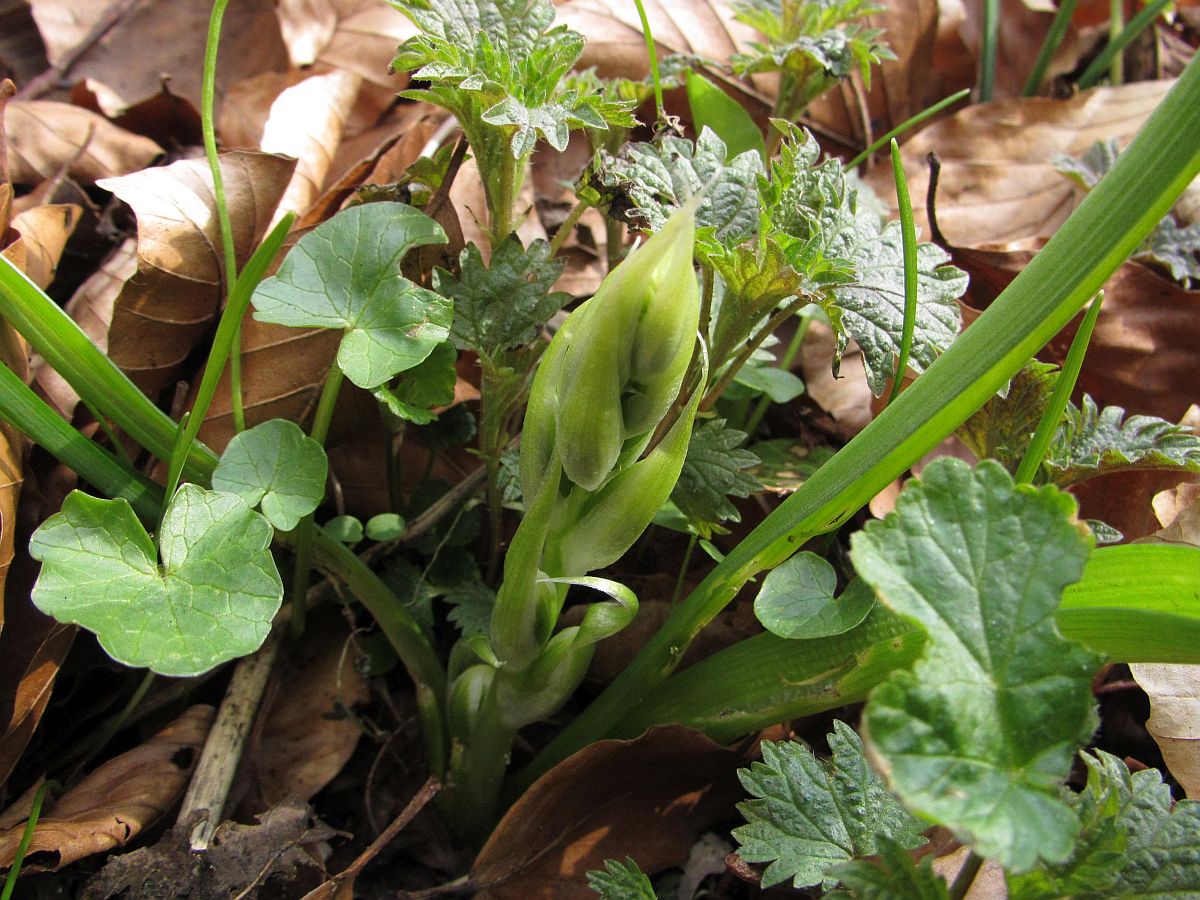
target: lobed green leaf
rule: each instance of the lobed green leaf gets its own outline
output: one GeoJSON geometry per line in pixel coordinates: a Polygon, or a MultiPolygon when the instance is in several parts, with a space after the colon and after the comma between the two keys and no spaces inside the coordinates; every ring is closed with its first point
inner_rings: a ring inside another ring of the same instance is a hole
{"type": "Polygon", "coordinates": [[[328,463],[323,447],[305,434],[294,422],[275,418],[232,437],[212,475],[212,488],[239,496],[251,507],[259,507],[270,523],[281,531],[291,531],[307,515],[316,510],[324,496],[328,463]]]}

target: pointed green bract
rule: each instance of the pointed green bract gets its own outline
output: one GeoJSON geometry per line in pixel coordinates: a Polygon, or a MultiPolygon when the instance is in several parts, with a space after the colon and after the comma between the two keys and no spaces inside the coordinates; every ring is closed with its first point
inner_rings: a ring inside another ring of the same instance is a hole
{"type": "Polygon", "coordinates": [[[347,208],[302,237],[285,259],[276,275],[263,281],[251,297],[257,320],[292,326],[338,328],[347,331],[337,353],[337,365],[358,386],[371,389],[423,361],[438,344],[448,339],[453,309],[450,300],[413,284],[400,274],[400,262],[408,251],[416,246],[445,243],[446,238],[439,225],[419,211],[400,203],[378,202],[347,208]]]}
{"type": "Polygon", "coordinates": [[[911,808],[948,827],[983,856],[994,857],[1012,871],[1028,870],[1039,859],[1062,859],[1069,853],[1080,822],[1064,798],[1062,786],[1075,751],[1091,736],[1097,721],[1089,684],[1100,659],[1084,647],[1061,637],[1053,620],[1064,587],[1080,579],[1091,546],[1090,534],[1074,518],[1075,500],[1054,488],[1016,487],[1000,465],[986,460],[973,470],[959,459],[937,459],[901,493],[895,512],[853,536],[851,557],[861,577],[874,588],[882,602],[929,632],[924,655],[912,670],[898,671],[871,693],[864,721],[874,753],[882,762],[892,786],[911,808]]]}
{"type": "Polygon", "coordinates": [[[212,477],[213,489],[238,495],[252,507],[258,506],[271,524],[283,531],[293,530],[303,517],[316,510],[324,496],[328,465],[324,450],[318,442],[306,436],[295,422],[276,419],[262,423],[233,437],[223,453],[212,477]]]}
{"type": "Polygon", "coordinates": [[[240,497],[184,484],[166,511],[159,537],[161,568],[153,542],[125,500],[101,500],[73,490],[58,513],[46,520],[33,535],[29,553],[44,564],[32,594],[35,606],[58,620],[78,624],[94,632],[105,650],[120,662],[171,676],[195,675],[256,650],[265,639],[282,600],[283,587],[269,549],[274,531],[265,518],[251,509],[240,497]]]}

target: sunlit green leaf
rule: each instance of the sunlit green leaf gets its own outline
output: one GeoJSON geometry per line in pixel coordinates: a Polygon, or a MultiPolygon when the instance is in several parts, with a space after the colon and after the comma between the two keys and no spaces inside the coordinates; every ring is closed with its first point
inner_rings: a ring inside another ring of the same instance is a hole
{"type": "Polygon", "coordinates": [[[862,622],[876,603],[874,593],[859,579],[854,579],[840,597],[836,596],[836,572],[827,561],[814,553],[802,551],[768,573],[754,602],[755,615],[769,632],[788,639],[810,639],[842,634],[862,622]]]}
{"type": "Polygon", "coordinates": [[[274,418],[232,437],[212,476],[213,489],[238,495],[252,507],[259,506],[272,525],[283,531],[290,531],[307,515],[317,508],[324,496],[328,465],[324,450],[318,442],[306,436],[294,422],[274,418]]]}

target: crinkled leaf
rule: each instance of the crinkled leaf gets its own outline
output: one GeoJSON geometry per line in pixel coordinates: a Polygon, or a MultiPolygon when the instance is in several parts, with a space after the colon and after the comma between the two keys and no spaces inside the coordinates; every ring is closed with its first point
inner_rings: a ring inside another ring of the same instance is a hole
{"type": "Polygon", "coordinates": [[[106,651],[121,663],[172,676],[197,675],[229,660],[254,652],[264,641],[282,601],[283,587],[269,548],[274,533],[270,523],[238,496],[184,483],[169,504],[159,535],[159,551],[125,499],[101,500],[73,490],[59,511],[44,522],[30,540],[30,554],[44,564],[33,591],[33,602],[46,614],[93,631],[106,651]]]}
{"type": "Polygon", "coordinates": [[[982,854],[1017,872],[1029,869],[1040,859],[1063,859],[1070,853],[1080,820],[1064,799],[1062,786],[1075,750],[1091,736],[1097,722],[1089,683],[1099,660],[1082,645],[1062,639],[1053,620],[1063,589],[1080,578],[1092,542],[1086,528],[1074,520],[1075,500],[1053,487],[1016,486],[1000,464],[986,460],[973,469],[957,459],[939,458],[901,493],[895,511],[882,521],[871,522],[853,538],[851,556],[856,569],[887,606],[921,625],[930,634],[924,654],[912,670],[898,671],[871,693],[864,719],[875,753],[886,769],[891,785],[911,808],[948,827],[982,854]]]}
{"type": "Polygon", "coordinates": [[[746,151],[726,163],[726,146],[718,136],[706,127],[695,144],[686,139],[664,135],[657,144],[639,143],[626,145],[618,156],[601,153],[601,164],[592,185],[601,191],[603,202],[621,208],[632,208],[639,226],[657,232],[671,215],[704,187],[709,186],[708,192],[696,213],[697,228],[712,227],[719,242],[732,244],[755,233],[758,223],[758,207],[755,185],[762,168],[762,159],[755,151],[746,151]]]}
{"type": "Polygon", "coordinates": [[[459,347],[494,356],[500,351],[529,343],[535,339],[540,328],[571,299],[568,294],[551,290],[565,266],[565,261],[551,258],[549,246],[545,241],[536,241],[525,249],[515,234],[500,243],[493,251],[490,266],[485,266],[477,246],[469,244],[460,255],[460,272],[457,277],[443,269],[435,269],[434,284],[437,291],[454,302],[453,339],[459,347]]]}
{"type": "Polygon", "coordinates": [[[744,470],[759,463],[759,458],[740,446],[747,437],[743,432],[727,427],[724,419],[705,420],[693,429],[682,470],[670,498],[689,519],[703,530],[725,520],[740,521],[740,514],[729,500],[728,496],[747,497],[759,489],[758,481],[744,470]]]}
{"type": "Polygon", "coordinates": [[[842,634],[862,622],[875,604],[874,592],[859,579],[853,579],[839,598],[835,596],[837,578],[834,569],[823,557],[803,550],[775,568],[767,576],[754,602],[755,615],[767,630],[780,637],[791,639],[810,639],[842,634]]]}
{"type": "Polygon", "coordinates": [[[1058,368],[1052,365],[1032,360],[1011,381],[1004,396],[995,395],[960,427],[957,434],[978,459],[991,458],[998,460],[1011,472],[1015,473],[1043,414],[1058,377],[1058,368]]]}
{"type": "Polygon", "coordinates": [[[1108,471],[1133,468],[1160,469],[1179,469],[1191,472],[1200,471],[1200,439],[1186,428],[1155,417],[1137,415],[1126,417],[1123,408],[1112,406],[1099,410],[1090,396],[1084,395],[1081,408],[1068,404],[1064,421],[1049,451],[1044,465],[1055,483],[1065,486],[1108,471]]]}
{"type": "Polygon", "coordinates": [[[492,612],[495,602],[495,592],[484,583],[477,566],[472,558],[456,566],[451,574],[439,573],[431,574],[431,583],[437,595],[443,598],[452,607],[447,616],[459,629],[464,638],[489,634],[492,612]]]}
{"type": "Polygon", "coordinates": [[[833,449],[825,447],[810,448],[791,439],[781,438],[755,444],[750,448],[760,459],[760,463],[750,471],[766,490],[784,494],[793,492],[833,455],[833,449]]]}
{"type": "Polygon", "coordinates": [[[737,805],[748,824],[733,829],[739,856],[749,862],[770,862],[762,877],[763,888],[791,879],[796,888],[832,881],[829,873],[838,864],[877,852],[879,835],[891,838],[906,848],[915,848],[925,842],[920,833],[923,826],[890,794],[865,759],[861,738],[845,723],[835,720],[833,733],[828,736],[833,759],[823,762],[800,742],[761,743],[763,760],[737,772],[742,783],[753,798],[737,805]]]}
{"type": "Polygon", "coordinates": [[[846,892],[840,891],[826,896],[833,898],[853,897],[857,900],[949,900],[948,885],[932,868],[933,856],[926,856],[918,863],[905,848],[887,837],[880,837],[877,841],[878,861],[856,860],[836,867],[831,874],[841,881],[846,892]]]}
{"type": "Polygon", "coordinates": [[[228,444],[212,476],[213,489],[238,495],[251,507],[258,506],[271,524],[284,532],[294,529],[303,517],[316,510],[324,496],[328,465],[324,450],[318,442],[307,436],[294,422],[275,418],[235,435],[228,444]]]}
{"type": "Polygon", "coordinates": [[[419,211],[400,203],[381,202],[360,205],[344,210],[301,238],[285,259],[276,275],[261,282],[252,298],[257,320],[292,326],[341,328],[347,330],[337,353],[337,364],[352,382],[370,390],[423,361],[438,344],[447,339],[454,309],[450,301],[405,279],[400,273],[400,262],[411,247],[447,241],[439,225],[419,211]]]}
{"type": "MultiPolygon", "coordinates": [[[[409,17],[428,38],[435,38],[455,47],[471,48],[478,34],[486,33],[497,49],[521,56],[531,53],[543,32],[551,25],[555,16],[553,6],[546,0],[389,0],[390,4],[409,17]]],[[[399,50],[402,56],[421,47],[417,39],[411,39],[399,50]]],[[[434,56],[424,62],[432,62],[434,56]]]]}
{"type": "Polygon", "coordinates": [[[627,858],[624,863],[610,859],[604,862],[605,870],[591,870],[586,873],[588,887],[599,895],[600,900],[656,900],[657,896],[649,879],[631,858],[627,858]]]}
{"type": "Polygon", "coordinates": [[[403,372],[394,384],[377,387],[374,392],[376,397],[383,402],[392,413],[402,419],[421,425],[427,424],[436,418],[433,408],[448,405],[453,402],[457,377],[456,367],[457,353],[453,344],[447,341],[436,345],[428,356],[415,366],[403,372]]]}
{"type": "Polygon", "coordinates": [[[1027,874],[1007,876],[1009,895],[1012,900],[1048,900],[1067,896],[1081,900],[1113,900],[1200,896],[1200,802],[1185,799],[1172,806],[1171,792],[1158,771],[1150,768],[1132,774],[1122,760],[1099,750],[1097,756],[1082,755],[1089,769],[1086,789],[1074,798],[1074,806],[1084,826],[1070,856],[1059,864],[1043,864],[1027,874]]]}

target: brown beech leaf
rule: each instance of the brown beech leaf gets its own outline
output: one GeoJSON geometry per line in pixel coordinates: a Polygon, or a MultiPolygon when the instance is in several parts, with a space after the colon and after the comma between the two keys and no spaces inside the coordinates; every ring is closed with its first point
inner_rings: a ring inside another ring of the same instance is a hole
{"type": "MultiPolygon", "coordinates": [[[[212,707],[195,705],[169,726],[139,746],[103,764],[56,801],[44,806],[26,856],[25,869],[31,871],[55,870],[84,857],[123,846],[172,807],[185,788],[213,717],[212,707]]],[[[23,823],[0,833],[0,866],[10,866],[24,829],[23,823]]]]}
{"type": "MultiPolygon", "coordinates": [[[[1051,236],[1080,201],[1079,190],[1053,167],[1052,159],[1057,153],[1079,157],[1097,141],[1113,137],[1125,146],[1170,87],[1172,82],[1139,82],[1112,88],[1095,88],[1067,100],[1035,98],[972,105],[924,130],[905,145],[902,157],[918,223],[929,235],[925,206],[928,178],[927,153],[937,152],[942,164],[936,201],[937,222],[947,241],[961,247],[1051,236]]],[[[894,205],[894,184],[889,167],[880,167],[867,180],[880,195],[894,205]]]]}
{"type": "Polygon", "coordinates": [[[354,666],[354,651],[347,646],[351,638],[345,619],[338,610],[328,609],[313,618],[300,644],[294,647],[280,674],[256,742],[247,759],[255,787],[257,811],[274,806],[288,796],[308,800],[335,777],[352,755],[363,729],[348,711],[368,700],[367,682],[354,666]]]}
{"type": "MultiPolygon", "coordinates": [[[[105,115],[116,116],[131,107],[160,93],[166,80],[171,93],[199,109],[206,33],[212,5],[208,0],[155,0],[128,4],[113,26],[86,48],[70,68],[70,78],[84,83],[105,115]]],[[[218,100],[227,86],[259,72],[286,69],[287,57],[272,6],[256,0],[232,0],[225,13],[216,79],[218,100]]],[[[55,31],[45,19],[53,11],[55,25],[61,29],[64,22],[81,23],[68,39],[56,44],[50,55],[53,62],[91,33],[111,5],[90,0],[38,0],[32,6],[44,36],[55,31]]]]}
{"type": "Polygon", "coordinates": [[[152,140],[119,127],[92,111],[66,103],[47,101],[15,101],[7,105],[5,124],[8,132],[10,177],[15,184],[35,184],[54,176],[64,169],[75,180],[89,184],[99,179],[127,174],[142,169],[163,153],[162,148],[152,140]]]}
{"type": "MultiPolygon", "coordinates": [[[[15,554],[18,502],[24,477],[24,457],[27,440],[19,430],[7,422],[0,422],[0,597],[4,596],[4,586],[15,554]]],[[[27,350],[23,341],[7,321],[0,321],[0,362],[23,380],[28,380],[27,350]]],[[[3,607],[0,603],[0,629],[4,626],[3,607]]]]}
{"type": "Polygon", "coordinates": [[[293,66],[302,67],[322,63],[360,76],[379,85],[399,90],[403,83],[389,71],[397,46],[417,31],[403,14],[378,0],[279,0],[276,7],[280,28],[293,66]]]}
{"type": "MultiPolygon", "coordinates": [[[[147,392],[154,395],[177,374],[178,367],[216,317],[223,294],[223,265],[211,176],[205,160],[184,160],[165,167],[154,168],[98,183],[132,206],[138,222],[138,269],[116,300],[108,341],[109,355],[147,392]]],[[[222,173],[239,265],[244,263],[265,232],[296,164],[292,159],[246,151],[234,151],[221,156],[222,173]]]]}
{"type": "Polygon", "coordinates": [[[70,51],[83,42],[104,17],[110,4],[91,2],[87,0],[28,0],[32,15],[40,32],[49,62],[57,64],[70,51]]]}
{"type": "Polygon", "coordinates": [[[68,204],[45,205],[19,213],[13,218],[11,227],[20,233],[20,238],[2,251],[6,257],[24,271],[33,282],[44,289],[53,282],[62,253],[81,216],[82,210],[79,206],[68,204]]]}
{"type": "Polygon", "coordinates": [[[632,857],[648,873],[684,863],[697,836],[733,813],[734,803],[744,795],[734,772],[744,761],[739,752],[718,746],[698,731],[680,726],[656,727],[632,741],[607,740],[595,743],[562,762],[531,786],[505,815],[475,860],[471,877],[481,892],[475,896],[492,900],[568,900],[595,897],[584,881],[587,870],[602,867],[604,859],[632,857]]]}
{"type": "Polygon", "coordinates": [[[0,4],[0,76],[9,77],[22,86],[47,68],[48,63],[44,46],[28,5],[20,0],[3,0],[0,4]]]}

